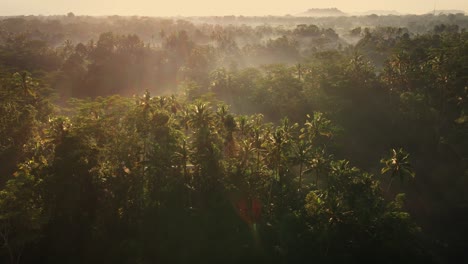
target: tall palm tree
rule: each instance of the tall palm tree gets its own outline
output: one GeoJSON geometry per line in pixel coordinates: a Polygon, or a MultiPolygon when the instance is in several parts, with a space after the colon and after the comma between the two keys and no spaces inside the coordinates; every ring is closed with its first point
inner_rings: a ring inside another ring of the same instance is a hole
{"type": "Polygon", "coordinates": [[[324,149],[320,149],[314,152],[308,160],[307,167],[307,168],[304,172],[305,174],[314,173],[315,173],[315,183],[316,187],[318,187],[319,175],[322,174],[326,173],[326,172],[329,167],[329,162],[331,158],[331,156],[327,156],[325,155],[325,151],[324,149]]]}
{"type": "Polygon", "coordinates": [[[310,143],[308,141],[304,140],[296,140],[293,146],[293,159],[294,163],[299,164],[299,191],[301,190],[302,186],[303,169],[309,158],[312,147],[310,143]]]}
{"type": "Polygon", "coordinates": [[[232,157],[235,152],[236,147],[236,143],[233,134],[236,129],[237,131],[237,124],[234,118],[231,114],[227,114],[225,118],[223,123],[225,132],[226,132],[225,140],[224,145],[225,143],[225,151],[227,155],[232,157]]]}
{"type": "Polygon", "coordinates": [[[188,122],[188,123],[192,128],[197,129],[205,128],[209,127],[212,123],[213,120],[212,113],[209,108],[209,104],[199,101],[197,101],[192,107],[190,114],[190,118],[188,122]]]}
{"type": "Polygon", "coordinates": [[[183,173],[183,177],[185,182],[185,186],[187,187],[188,191],[188,199],[189,207],[192,207],[192,199],[191,199],[193,187],[192,184],[192,178],[189,174],[188,169],[189,156],[190,152],[188,148],[187,143],[185,139],[183,139],[182,142],[181,146],[179,147],[179,151],[178,151],[174,154],[174,158],[177,165],[178,163],[178,167],[182,166],[183,173]]]}

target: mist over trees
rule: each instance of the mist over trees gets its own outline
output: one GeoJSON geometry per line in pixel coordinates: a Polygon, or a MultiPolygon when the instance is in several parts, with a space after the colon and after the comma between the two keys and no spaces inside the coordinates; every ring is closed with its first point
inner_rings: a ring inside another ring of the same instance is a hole
{"type": "Polygon", "coordinates": [[[77,16],[71,13],[64,16],[29,16],[0,18],[0,262],[5,263],[294,263],[298,262],[337,263],[462,263],[467,260],[468,189],[468,17],[462,14],[409,16],[263,17],[236,16],[169,18],[109,16],[103,17],[77,16]]]}

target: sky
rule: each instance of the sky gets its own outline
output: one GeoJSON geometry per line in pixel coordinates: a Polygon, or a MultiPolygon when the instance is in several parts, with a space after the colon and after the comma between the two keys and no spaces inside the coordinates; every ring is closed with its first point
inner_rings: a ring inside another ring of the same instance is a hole
{"type": "Polygon", "coordinates": [[[71,11],[77,15],[128,15],[151,16],[197,16],[220,15],[283,15],[300,13],[310,8],[326,8],[335,7],[347,13],[356,12],[362,12],[370,10],[393,10],[403,13],[423,14],[433,10],[435,5],[437,10],[454,9],[468,12],[468,0],[351,0],[290,0],[286,1],[276,0],[230,0],[226,1],[220,0],[0,0],[0,15],[48,15],[65,14],[71,11]]]}

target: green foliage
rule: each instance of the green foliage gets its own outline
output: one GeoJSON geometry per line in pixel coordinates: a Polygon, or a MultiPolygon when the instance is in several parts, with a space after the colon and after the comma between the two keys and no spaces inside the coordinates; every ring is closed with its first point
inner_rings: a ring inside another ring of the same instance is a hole
{"type": "MultiPolygon", "coordinates": [[[[361,172],[344,161],[334,161],[322,151],[333,133],[333,124],[320,113],[313,113],[302,127],[285,119],[276,127],[262,123],[261,116],[238,116],[231,114],[225,105],[219,105],[215,108],[203,101],[185,104],[174,97],[152,96],[147,91],[143,96],[134,98],[134,102],[117,96],[92,100],[76,100],[72,102],[69,117],[50,118],[35,139],[38,145],[32,146],[30,159],[20,165],[1,193],[0,205],[4,245],[12,259],[19,259],[24,250],[33,250],[37,244],[43,245],[45,252],[61,252],[47,259],[53,263],[60,260],[71,261],[73,257],[88,262],[100,251],[105,259],[119,258],[157,260],[167,259],[179,249],[173,243],[187,232],[195,236],[198,225],[207,225],[217,230],[214,240],[194,239],[194,245],[188,247],[179,262],[184,262],[188,257],[204,258],[206,253],[196,257],[196,244],[213,245],[221,242],[240,257],[252,255],[262,259],[268,259],[258,251],[255,240],[269,237],[264,250],[274,252],[278,247],[286,259],[296,259],[304,255],[292,255],[288,244],[293,242],[288,238],[298,232],[306,237],[317,232],[322,233],[313,243],[319,243],[324,236],[347,236],[338,224],[373,222],[376,207],[384,213],[385,202],[378,192],[378,183],[369,175],[361,172]],[[322,175],[320,186],[306,172],[309,168],[322,175]],[[233,227],[243,231],[231,241],[218,236],[232,234],[233,227]],[[170,240],[164,230],[170,230],[175,240],[170,240]],[[256,232],[254,239],[248,235],[248,228],[256,232]],[[247,242],[250,248],[243,250],[241,244],[247,242]],[[100,244],[108,244],[112,247],[103,248],[100,244]],[[177,223],[178,228],[174,229],[171,223],[177,223]]],[[[349,248],[350,255],[358,256],[353,249],[349,248]]],[[[203,233],[212,233],[207,229],[203,229],[203,233]]]]}
{"type": "Polygon", "coordinates": [[[322,23],[304,18],[211,18],[217,21],[234,21],[233,25],[193,24],[184,20],[109,17],[104,24],[100,18],[79,17],[70,14],[55,21],[28,17],[0,19],[0,244],[0,262],[11,263],[122,263],[253,262],[290,263],[312,261],[323,263],[430,263],[451,258],[447,255],[465,256],[464,218],[466,214],[467,100],[466,76],[467,46],[466,20],[462,15],[430,17],[431,23],[418,17],[403,18],[425,21],[425,25],[408,23],[408,29],[395,26],[393,17],[330,18],[322,23]],[[295,21],[294,26],[240,26],[234,22],[246,20],[295,21]],[[393,178],[413,179],[403,187],[407,195],[389,192],[393,178]],[[374,160],[392,146],[403,146],[381,160],[382,168],[374,160]],[[365,23],[376,20],[393,23],[371,29],[365,23]],[[357,44],[353,46],[346,43],[341,31],[348,32],[357,44]],[[461,26],[435,23],[456,20],[461,26]],[[391,179],[377,178],[376,174],[389,174],[391,179]],[[23,32],[25,28],[38,29],[36,33],[23,32]],[[49,86],[60,95],[56,101],[49,86]],[[172,96],[161,95],[175,91],[182,92],[172,96]],[[342,26],[331,28],[330,21],[342,26]]]}
{"type": "Polygon", "coordinates": [[[382,159],[381,162],[384,166],[381,170],[381,174],[390,173],[392,178],[397,177],[402,181],[407,177],[415,178],[415,174],[412,169],[412,167],[409,161],[409,154],[404,151],[401,147],[399,150],[392,149],[391,153],[392,153],[391,157],[387,159],[382,159]]]}
{"type": "Polygon", "coordinates": [[[13,172],[17,164],[28,158],[27,144],[36,145],[42,128],[42,124],[46,122],[53,111],[53,107],[50,103],[50,91],[36,80],[32,78],[30,74],[26,72],[12,74],[12,76],[1,80],[0,87],[0,159],[0,163],[4,164],[0,169],[0,181],[5,183],[7,179],[13,172]]]}

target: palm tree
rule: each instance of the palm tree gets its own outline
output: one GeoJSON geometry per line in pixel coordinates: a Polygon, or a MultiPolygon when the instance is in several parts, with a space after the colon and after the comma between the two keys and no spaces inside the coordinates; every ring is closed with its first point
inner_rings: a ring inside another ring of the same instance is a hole
{"type": "Polygon", "coordinates": [[[179,168],[182,165],[184,181],[185,181],[185,186],[187,187],[188,191],[188,199],[189,207],[192,207],[192,204],[191,193],[193,189],[192,182],[192,177],[189,176],[188,169],[189,156],[190,152],[187,146],[187,143],[185,139],[182,140],[182,144],[179,148],[179,152],[178,150],[174,155],[174,158],[179,168]]]}
{"type": "Polygon", "coordinates": [[[325,149],[320,149],[322,150],[318,150],[308,159],[307,168],[303,173],[307,174],[315,172],[315,183],[316,187],[318,187],[318,183],[319,177],[320,174],[325,172],[329,167],[329,161],[331,158],[331,156],[325,156],[325,149]]]}
{"type": "Polygon", "coordinates": [[[233,134],[234,132],[237,128],[237,124],[234,118],[231,114],[227,114],[225,118],[223,123],[225,131],[226,131],[225,142],[225,151],[228,156],[233,156],[236,146],[233,134]]]}
{"type": "Polygon", "coordinates": [[[293,146],[293,156],[294,154],[293,161],[297,164],[299,164],[299,190],[300,192],[302,186],[303,168],[304,164],[308,161],[312,147],[311,145],[308,141],[304,140],[297,140],[293,146]]]}
{"type": "Polygon", "coordinates": [[[302,79],[302,66],[299,62],[297,65],[296,63],[297,75],[299,80],[301,81],[302,79]]]}
{"type": "Polygon", "coordinates": [[[314,112],[313,116],[307,115],[307,121],[305,122],[305,126],[307,130],[307,134],[309,138],[309,140],[314,140],[318,137],[320,136],[331,137],[332,135],[333,130],[333,126],[330,120],[329,120],[323,116],[323,113],[318,112],[314,112]]]}
{"type": "Polygon", "coordinates": [[[249,132],[251,127],[248,121],[247,117],[242,115],[238,117],[238,121],[237,122],[239,127],[239,131],[238,129],[241,138],[246,138],[249,132]]]}
{"type": "Polygon", "coordinates": [[[245,127],[246,132],[249,131],[251,132],[251,139],[254,147],[256,151],[256,170],[257,174],[259,173],[260,169],[261,153],[264,149],[264,146],[263,146],[265,142],[267,137],[265,136],[266,132],[261,122],[263,117],[260,113],[259,115],[257,115],[253,118],[252,123],[245,127]]]}
{"type": "Polygon", "coordinates": [[[406,177],[414,178],[415,174],[409,161],[409,154],[401,148],[397,150],[393,149],[391,150],[392,156],[387,159],[382,159],[381,162],[385,166],[381,170],[382,175],[391,172],[391,180],[389,184],[388,189],[389,189],[395,177],[398,176],[402,182],[406,177]]]}
{"type": "Polygon", "coordinates": [[[213,112],[207,103],[199,101],[191,106],[189,125],[192,129],[192,144],[191,160],[195,170],[195,175],[199,176],[194,180],[199,189],[202,196],[209,196],[213,194],[219,181],[221,175],[220,158],[221,160],[222,141],[219,134],[215,129],[215,117],[213,112]]]}
{"type": "Polygon", "coordinates": [[[218,117],[220,122],[223,123],[224,123],[226,116],[227,116],[229,111],[229,107],[225,104],[222,104],[218,105],[216,114],[218,117]]]}
{"type": "Polygon", "coordinates": [[[189,112],[190,118],[187,123],[193,128],[197,129],[208,128],[211,124],[213,119],[212,114],[212,113],[209,109],[209,105],[206,103],[199,101],[197,101],[192,107],[190,114],[189,112]]]}

